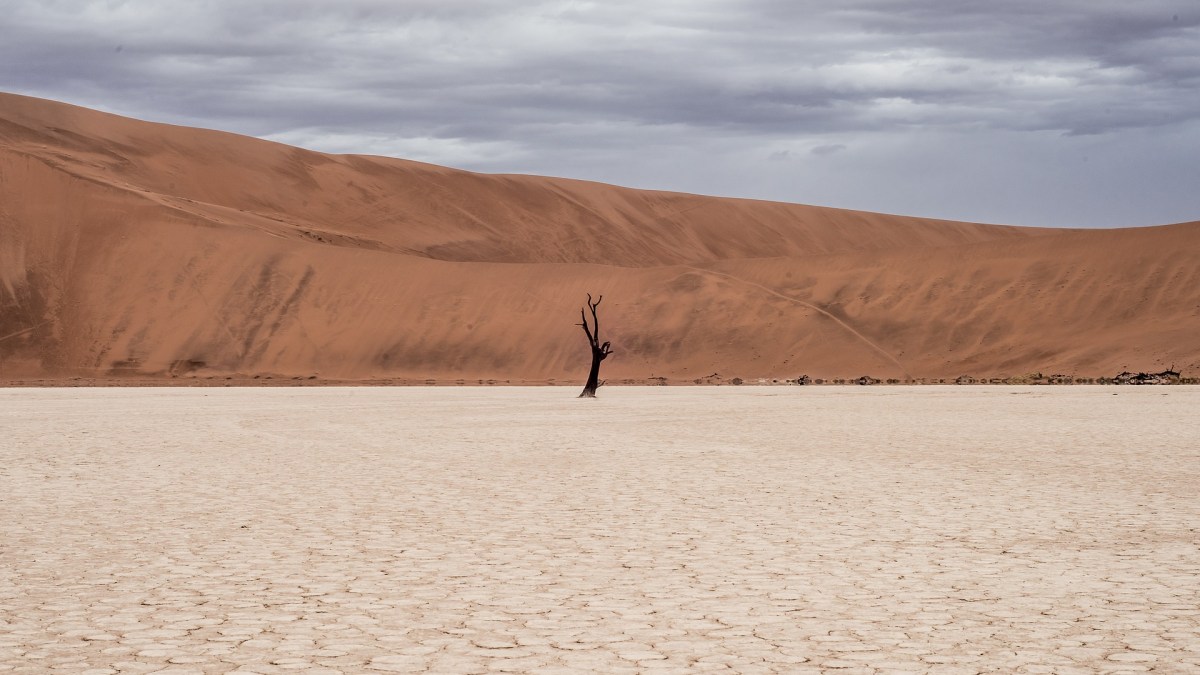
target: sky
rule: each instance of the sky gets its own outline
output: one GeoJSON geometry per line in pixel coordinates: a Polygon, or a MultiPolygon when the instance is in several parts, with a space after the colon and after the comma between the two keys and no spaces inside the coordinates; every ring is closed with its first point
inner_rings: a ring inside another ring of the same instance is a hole
{"type": "Polygon", "coordinates": [[[142,119],[232,131],[327,152],[387,155],[484,172],[554,175],[635,187],[773,200],[977,222],[1063,227],[1143,226],[1200,219],[1200,0],[540,0],[96,0],[6,0],[0,19],[0,90],[64,101],[142,119]]]}

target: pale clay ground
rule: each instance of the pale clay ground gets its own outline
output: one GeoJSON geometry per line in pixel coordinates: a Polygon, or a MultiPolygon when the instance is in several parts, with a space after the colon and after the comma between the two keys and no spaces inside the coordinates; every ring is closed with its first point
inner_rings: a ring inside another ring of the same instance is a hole
{"type": "Polygon", "coordinates": [[[594,401],[576,400],[572,389],[0,389],[0,671],[30,673],[409,672],[1027,672],[1200,672],[1200,387],[610,388],[594,401]]]}

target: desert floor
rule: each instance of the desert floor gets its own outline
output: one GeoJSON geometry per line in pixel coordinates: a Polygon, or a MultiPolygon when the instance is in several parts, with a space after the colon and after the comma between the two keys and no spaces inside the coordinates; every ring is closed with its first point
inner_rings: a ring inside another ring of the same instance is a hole
{"type": "Polygon", "coordinates": [[[1196,672],[1200,664],[1200,387],[605,388],[595,401],[576,400],[567,388],[0,389],[0,671],[86,673],[607,671],[856,672],[1196,672]]]}

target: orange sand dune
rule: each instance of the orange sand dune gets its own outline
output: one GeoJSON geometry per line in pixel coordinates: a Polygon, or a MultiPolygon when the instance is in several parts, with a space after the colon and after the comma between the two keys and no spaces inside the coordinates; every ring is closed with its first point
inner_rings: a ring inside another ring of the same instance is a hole
{"type": "Polygon", "coordinates": [[[571,381],[586,373],[587,345],[575,322],[585,292],[603,293],[602,328],[617,352],[604,366],[609,381],[655,377],[689,381],[718,372],[721,377],[855,377],[864,373],[883,378],[1005,377],[1038,371],[1096,377],[1128,368],[1200,370],[1199,223],[1123,230],[1077,231],[979,225],[778,203],[635,190],[565,179],[477,174],[396,159],[318,153],[231,134],[143,122],[38,99],[0,94],[0,380],[86,378],[170,379],[269,376],[278,379],[571,381]]]}

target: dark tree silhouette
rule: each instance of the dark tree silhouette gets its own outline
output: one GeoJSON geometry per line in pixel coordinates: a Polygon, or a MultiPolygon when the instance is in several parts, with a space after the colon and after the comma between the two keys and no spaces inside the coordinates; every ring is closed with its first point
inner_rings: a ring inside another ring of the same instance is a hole
{"type": "Polygon", "coordinates": [[[592,359],[588,378],[584,388],[579,397],[595,398],[597,388],[603,383],[599,381],[600,363],[611,354],[610,342],[600,343],[600,335],[597,308],[602,300],[602,295],[593,302],[589,292],[587,303],[587,307],[590,311],[592,318],[592,324],[590,329],[587,319],[586,310],[581,307],[581,326],[587,336],[591,351],[592,359]]]}

